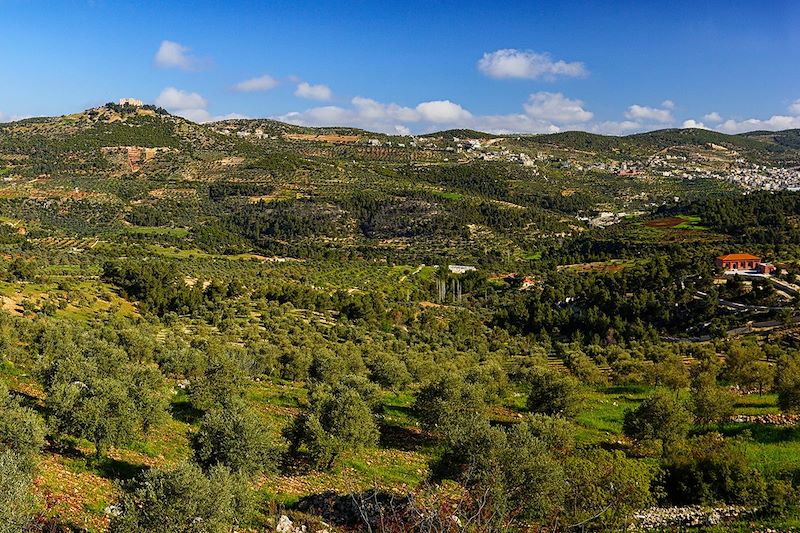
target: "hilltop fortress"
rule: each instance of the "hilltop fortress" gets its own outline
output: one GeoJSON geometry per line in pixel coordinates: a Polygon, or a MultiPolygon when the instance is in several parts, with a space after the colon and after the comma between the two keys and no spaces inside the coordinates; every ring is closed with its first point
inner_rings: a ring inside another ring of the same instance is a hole
{"type": "Polygon", "coordinates": [[[123,98],[119,99],[118,104],[122,106],[127,105],[133,106],[136,107],[143,107],[144,104],[142,100],[131,98],[123,98]]]}

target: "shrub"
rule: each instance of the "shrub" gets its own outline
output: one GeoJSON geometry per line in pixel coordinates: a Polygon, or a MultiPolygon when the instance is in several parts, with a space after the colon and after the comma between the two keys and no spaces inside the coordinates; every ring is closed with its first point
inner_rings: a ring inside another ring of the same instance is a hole
{"type": "Polygon", "coordinates": [[[232,402],[227,406],[207,412],[202,419],[199,429],[191,438],[191,444],[196,462],[206,470],[217,465],[223,465],[235,474],[256,475],[275,466],[275,451],[268,432],[263,422],[256,413],[249,409],[241,402],[232,402]]]}
{"type": "Polygon", "coordinates": [[[234,530],[247,521],[252,511],[251,493],[243,479],[231,474],[224,466],[212,467],[206,477],[199,467],[190,463],[182,463],[172,469],[150,469],[130,485],[117,503],[117,509],[111,520],[110,531],[117,533],[158,533],[166,531],[181,533],[222,533],[234,530]]]}
{"type": "Polygon", "coordinates": [[[0,453],[0,533],[16,533],[27,530],[32,523],[37,512],[37,505],[32,493],[32,478],[27,459],[12,451],[7,450],[0,453]]]}
{"type": "Polygon", "coordinates": [[[744,442],[740,439],[724,439],[720,434],[710,433],[689,441],[686,447],[674,450],[665,461],[665,474],[664,486],[668,497],[674,504],[699,504],[708,505],[721,501],[732,504],[761,505],[766,501],[766,484],[759,470],[750,466],[744,451],[744,442]]]}
{"type": "Polygon", "coordinates": [[[532,375],[530,379],[531,389],[527,402],[529,412],[551,416],[570,417],[576,415],[582,400],[582,391],[578,382],[572,377],[549,370],[543,370],[532,375]]]}
{"type": "Polygon", "coordinates": [[[309,458],[318,468],[331,468],[342,452],[349,450],[358,450],[376,445],[379,435],[378,429],[369,406],[356,391],[348,388],[339,388],[330,392],[322,391],[314,395],[309,411],[298,417],[293,425],[288,428],[285,435],[290,442],[290,453],[297,454],[304,444],[309,458]]]}
{"type": "Polygon", "coordinates": [[[689,413],[682,404],[666,391],[658,390],[643,401],[634,409],[627,410],[624,415],[623,430],[625,435],[638,441],[649,441],[656,440],[667,446],[677,443],[686,437],[691,422],[689,413]]]}

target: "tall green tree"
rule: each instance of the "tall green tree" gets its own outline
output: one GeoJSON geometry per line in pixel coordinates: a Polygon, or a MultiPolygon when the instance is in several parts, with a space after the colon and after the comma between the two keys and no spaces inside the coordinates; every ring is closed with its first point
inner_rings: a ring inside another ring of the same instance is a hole
{"type": "Polygon", "coordinates": [[[794,354],[786,354],[779,359],[775,368],[775,387],[778,397],[778,405],[782,411],[789,412],[796,412],[800,411],[800,355],[794,354]]]}
{"type": "Polygon", "coordinates": [[[39,509],[33,494],[33,481],[28,459],[10,450],[0,451],[0,533],[17,533],[28,530],[33,524],[34,519],[39,509]]]}

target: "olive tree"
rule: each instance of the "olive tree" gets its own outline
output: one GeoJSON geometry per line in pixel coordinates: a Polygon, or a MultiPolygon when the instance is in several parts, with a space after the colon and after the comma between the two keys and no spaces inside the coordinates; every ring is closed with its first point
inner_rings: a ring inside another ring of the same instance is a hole
{"type": "Polygon", "coordinates": [[[198,431],[192,435],[191,440],[195,461],[205,469],[218,465],[227,466],[232,472],[252,476],[273,468],[275,464],[275,450],[265,423],[257,414],[242,402],[232,402],[224,407],[208,411],[202,419],[198,431]]]}
{"type": "Polygon", "coordinates": [[[778,405],[782,411],[789,412],[795,412],[800,411],[800,356],[786,354],[779,359],[775,369],[775,387],[778,397],[778,405]]]}
{"type": "Polygon", "coordinates": [[[528,410],[533,413],[554,416],[571,417],[576,415],[582,400],[582,388],[575,378],[552,370],[543,370],[533,374],[530,378],[531,389],[527,401],[528,410]]]}
{"type": "Polygon", "coordinates": [[[623,422],[623,431],[625,435],[638,441],[659,441],[666,447],[685,439],[691,422],[691,415],[684,406],[670,394],[663,390],[658,390],[639,404],[635,409],[626,410],[623,422]]]}
{"type": "Polygon", "coordinates": [[[28,464],[28,460],[15,452],[10,450],[0,452],[0,533],[16,533],[27,530],[35,518],[38,508],[32,492],[32,474],[28,464]]]}
{"type": "Polygon", "coordinates": [[[171,469],[150,469],[128,487],[117,503],[110,525],[110,531],[116,533],[158,533],[166,531],[181,533],[225,533],[237,530],[240,525],[248,520],[253,508],[252,496],[245,479],[236,476],[223,466],[212,467],[206,476],[197,464],[182,463],[171,469]]]}
{"type": "Polygon", "coordinates": [[[339,387],[332,390],[316,391],[312,398],[309,410],[297,418],[284,434],[290,442],[290,453],[297,454],[303,445],[309,458],[318,468],[331,468],[342,452],[349,450],[358,450],[374,446],[379,439],[379,432],[370,407],[354,389],[339,387]]]}
{"type": "Polygon", "coordinates": [[[732,415],[734,411],[735,397],[730,390],[717,384],[713,373],[701,373],[693,379],[690,404],[691,410],[697,423],[704,425],[719,424],[732,415]]]}
{"type": "Polygon", "coordinates": [[[9,450],[15,452],[22,460],[31,460],[37,454],[44,444],[45,440],[45,429],[41,418],[33,410],[20,406],[16,401],[12,399],[4,385],[0,382],[0,451],[9,450]]]}

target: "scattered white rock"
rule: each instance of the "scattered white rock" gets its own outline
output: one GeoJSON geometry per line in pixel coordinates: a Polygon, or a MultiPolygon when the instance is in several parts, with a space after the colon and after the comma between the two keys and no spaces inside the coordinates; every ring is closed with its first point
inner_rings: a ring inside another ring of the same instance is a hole
{"type": "Polygon", "coordinates": [[[645,530],[661,529],[673,527],[686,527],[715,525],[725,521],[752,514],[756,509],[741,506],[727,505],[716,507],[689,506],[681,507],[654,507],[634,514],[638,530],[645,530]]]}

